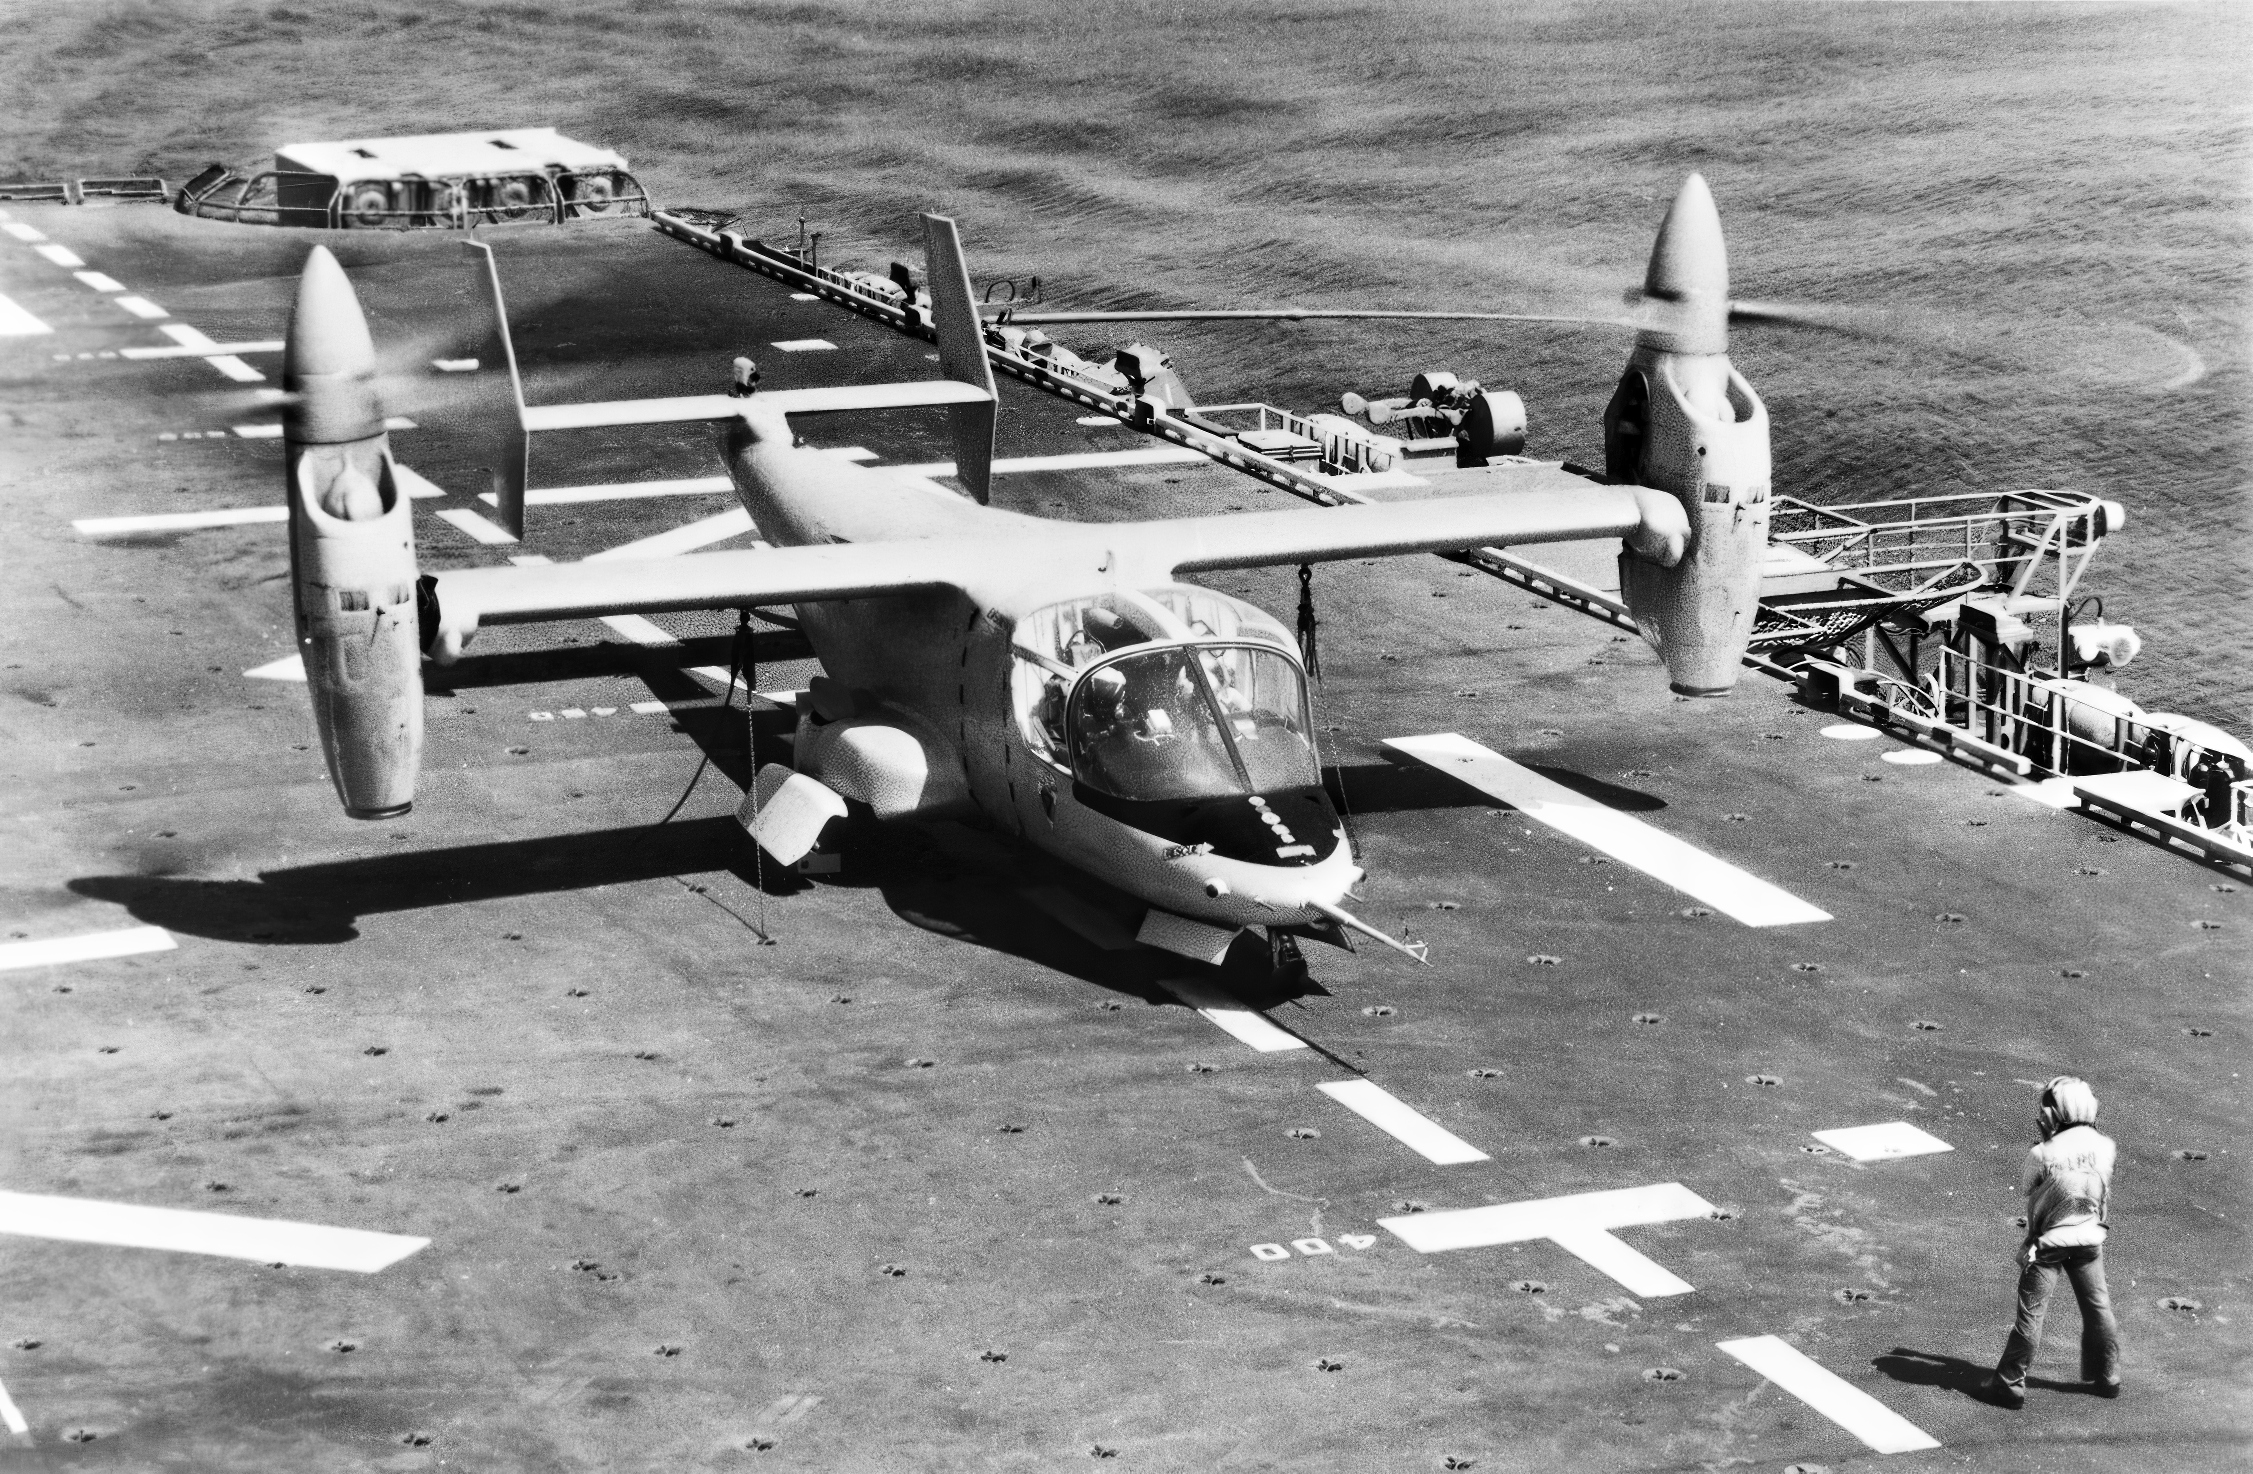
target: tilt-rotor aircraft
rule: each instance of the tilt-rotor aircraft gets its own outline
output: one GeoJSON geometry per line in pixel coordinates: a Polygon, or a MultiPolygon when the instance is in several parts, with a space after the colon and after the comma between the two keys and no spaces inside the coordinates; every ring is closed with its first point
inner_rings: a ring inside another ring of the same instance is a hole
{"type": "MultiPolygon", "coordinates": [[[[1580,539],[1622,538],[1622,592],[1680,692],[1720,695],[1735,682],[1756,605],[1770,485],[1766,410],[1727,358],[1727,271],[1718,215],[1694,175],[1664,220],[1649,266],[1646,295],[1669,310],[1643,324],[1607,426],[1616,485],[1557,470],[1525,489],[1361,506],[1099,524],[1059,522],[986,506],[996,399],[968,274],[952,221],[924,215],[930,320],[944,377],[930,382],[523,408],[523,430],[694,420],[721,421],[727,470],[766,547],[650,559],[419,573],[409,504],[393,469],[370,334],[346,273],[318,246],[304,268],[286,343],[286,467],[297,632],[327,764],[347,814],[372,820],[406,814],[414,797],[422,738],[423,660],[450,665],[484,625],[792,605],[826,673],[800,701],[793,763],[758,770],[740,817],[776,861],[795,864],[852,803],[885,820],[961,820],[1012,835],[1148,904],[1142,940],[1210,961],[1245,927],[1342,943],[1346,927],[1422,957],[1343,909],[1361,873],[1324,786],[1301,656],[1285,626],[1256,606],[1184,580],[1219,570],[1580,539]],[[800,444],[790,426],[793,413],[947,406],[967,498],[905,471],[863,467],[800,444]]],[[[513,487],[502,477],[501,512],[522,532],[521,457],[513,487]]]]}

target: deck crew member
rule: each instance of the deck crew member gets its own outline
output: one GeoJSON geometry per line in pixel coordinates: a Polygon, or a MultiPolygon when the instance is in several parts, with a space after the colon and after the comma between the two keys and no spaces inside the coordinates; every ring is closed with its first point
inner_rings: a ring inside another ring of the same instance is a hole
{"type": "Polygon", "coordinates": [[[756,394],[760,380],[760,372],[753,359],[747,356],[738,356],[732,361],[730,397],[746,398],[756,394]]]}
{"type": "Polygon", "coordinates": [[[2100,1397],[2119,1395],[2119,1338],[2103,1267],[2111,1179],[2116,1151],[2114,1142],[2093,1128],[2099,1104],[2089,1084],[2074,1076],[2058,1076],[2045,1087],[2037,1124],[2042,1139],[2030,1150],[2021,1177],[2028,1205],[2015,1322],[1988,1391],[2007,1407],[2023,1407],[2027,1374],[2040,1340],[2045,1309],[2060,1273],[2070,1281],[2082,1316],[2081,1376],[2100,1397]]]}

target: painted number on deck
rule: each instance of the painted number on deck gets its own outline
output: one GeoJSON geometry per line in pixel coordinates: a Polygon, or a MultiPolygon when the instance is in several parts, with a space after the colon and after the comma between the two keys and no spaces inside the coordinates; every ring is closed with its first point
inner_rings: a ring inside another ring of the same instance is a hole
{"type": "MultiPolygon", "coordinates": [[[[1301,1256],[1308,1257],[1332,1254],[1336,1252],[1329,1242],[1319,1236],[1292,1240],[1289,1249],[1278,1243],[1262,1243],[1249,1246],[1249,1251],[1254,1257],[1263,1261],[1279,1261],[1291,1258],[1293,1249],[1301,1256]]],[[[1355,1234],[1339,1234],[1338,1242],[1348,1248],[1358,1251],[1368,1250],[1377,1241],[1375,1235],[1355,1234]]]]}

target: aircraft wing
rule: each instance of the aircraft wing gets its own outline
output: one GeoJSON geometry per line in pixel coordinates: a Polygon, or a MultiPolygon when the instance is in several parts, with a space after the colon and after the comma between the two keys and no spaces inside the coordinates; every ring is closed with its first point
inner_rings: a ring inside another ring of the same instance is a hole
{"type": "Polygon", "coordinates": [[[1179,573],[1433,551],[1618,536],[1669,566],[1680,560],[1687,538],[1687,518],[1675,498],[1646,488],[1590,484],[1568,491],[1506,492],[1367,505],[1129,523],[1139,548],[1179,573]]]}
{"type": "Polygon", "coordinates": [[[433,591],[438,608],[436,649],[447,663],[481,625],[741,607],[886,595],[959,584],[963,570],[990,556],[990,548],[951,540],[907,541],[719,551],[660,558],[468,569],[436,574],[433,591]]]}

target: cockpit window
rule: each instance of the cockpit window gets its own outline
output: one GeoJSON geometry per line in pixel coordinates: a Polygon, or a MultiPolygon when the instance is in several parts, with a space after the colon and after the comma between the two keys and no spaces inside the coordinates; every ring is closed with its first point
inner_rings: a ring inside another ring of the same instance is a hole
{"type": "Polygon", "coordinates": [[[1130,800],[1180,799],[1270,791],[1319,784],[1319,767],[1307,729],[1305,680],[1295,664],[1279,652],[1245,645],[1173,645],[1121,656],[1093,669],[1073,689],[1066,718],[1072,771],[1079,781],[1103,793],[1130,800]]]}

